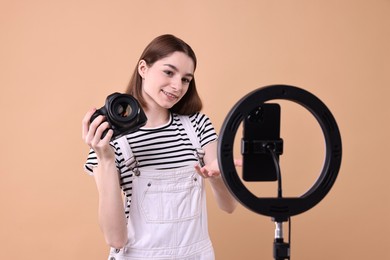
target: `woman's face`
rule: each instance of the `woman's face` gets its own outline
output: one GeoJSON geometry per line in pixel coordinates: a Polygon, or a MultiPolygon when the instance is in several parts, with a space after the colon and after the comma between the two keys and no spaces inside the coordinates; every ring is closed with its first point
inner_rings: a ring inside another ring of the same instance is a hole
{"type": "Polygon", "coordinates": [[[162,108],[169,109],[179,101],[184,96],[188,89],[190,81],[193,79],[194,69],[194,63],[190,57],[184,53],[180,52],[175,52],[170,55],[155,62],[152,66],[148,67],[145,61],[141,60],[138,66],[138,71],[143,80],[142,89],[143,96],[149,107],[153,107],[157,106],[162,108]]]}

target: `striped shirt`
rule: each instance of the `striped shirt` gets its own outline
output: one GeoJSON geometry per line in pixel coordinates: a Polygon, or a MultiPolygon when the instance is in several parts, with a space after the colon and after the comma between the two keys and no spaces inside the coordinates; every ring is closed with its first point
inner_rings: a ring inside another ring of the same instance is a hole
{"type": "MultiPolygon", "coordinates": [[[[171,114],[169,122],[162,126],[155,128],[140,128],[137,132],[126,135],[133,153],[138,163],[138,169],[158,170],[173,169],[194,165],[197,161],[197,158],[190,140],[184,128],[176,114],[171,114]]],[[[196,113],[190,116],[190,120],[195,130],[195,132],[202,147],[211,142],[217,140],[217,135],[213,126],[209,118],[205,115],[201,113],[196,113]]],[[[86,162],[84,166],[86,171],[92,173],[92,168],[98,165],[98,161],[95,152],[91,149],[86,162]]],[[[121,165],[124,160],[118,144],[115,140],[112,143],[116,152],[116,162],[118,170],[121,170],[121,165]]]]}

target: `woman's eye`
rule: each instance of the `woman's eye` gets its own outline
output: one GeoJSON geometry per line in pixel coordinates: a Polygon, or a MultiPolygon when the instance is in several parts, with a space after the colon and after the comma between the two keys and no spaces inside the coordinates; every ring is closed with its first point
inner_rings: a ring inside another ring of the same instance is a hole
{"type": "Polygon", "coordinates": [[[189,84],[191,81],[191,79],[185,78],[182,79],[182,80],[185,84],[189,84]]]}
{"type": "Polygon", "coordinates": [[[164,71],[165,74],[169,76],[172,76],[173,74],[173,72],[168,70],[164,71]]]}

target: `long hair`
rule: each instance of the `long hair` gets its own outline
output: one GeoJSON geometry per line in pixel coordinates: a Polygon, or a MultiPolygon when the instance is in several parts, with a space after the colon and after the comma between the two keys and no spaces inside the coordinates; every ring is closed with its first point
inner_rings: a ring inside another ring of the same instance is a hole
{"type": "MultiPolygon", "coordinates": [[[[148,66],[152,66],[157,61],[170,55],[175,52],[181,52],[189,56],[193,60],[194,66],[194,70],[196,69],[197,61],[195,53],[189,45],[182,40],[170,34],[166,34],[157,37],[147,45],[137,63],[126,91],[126,93],[132,95],[140,102],[141,106],[146,107],[146,103],[142,95],[142,79],[138,71],[138,65],[141,60],[144,60],[148,66]]],[[[196,89],[195,78],[193,78],[189,84],[188,90],[178,103],[175,104],[170,110],[171,112],[184,115],[189,115],[198,112],[202,109],[202,103],[200,98],[196,89]]]]}

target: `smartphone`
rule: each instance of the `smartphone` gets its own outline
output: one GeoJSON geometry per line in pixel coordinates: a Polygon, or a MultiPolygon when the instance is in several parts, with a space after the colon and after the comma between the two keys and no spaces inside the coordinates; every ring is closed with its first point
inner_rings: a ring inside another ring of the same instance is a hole
{"type": "Polygon", "coordinates": [[[279,155],[282,153],[283,147],[282,139],[280,137],[280,105],[272,103],[265,103],[260,105],[245,117],[243,125],[243,136],[241,144],[241,152],[243,157],[242,174],[243,181],[253,182],[254,181],[276,181],[277,179],[276,166],[273,158],[266,145],[270,145],[273,147],[277,157],[277,161],[279,162],[279,155]]]}

